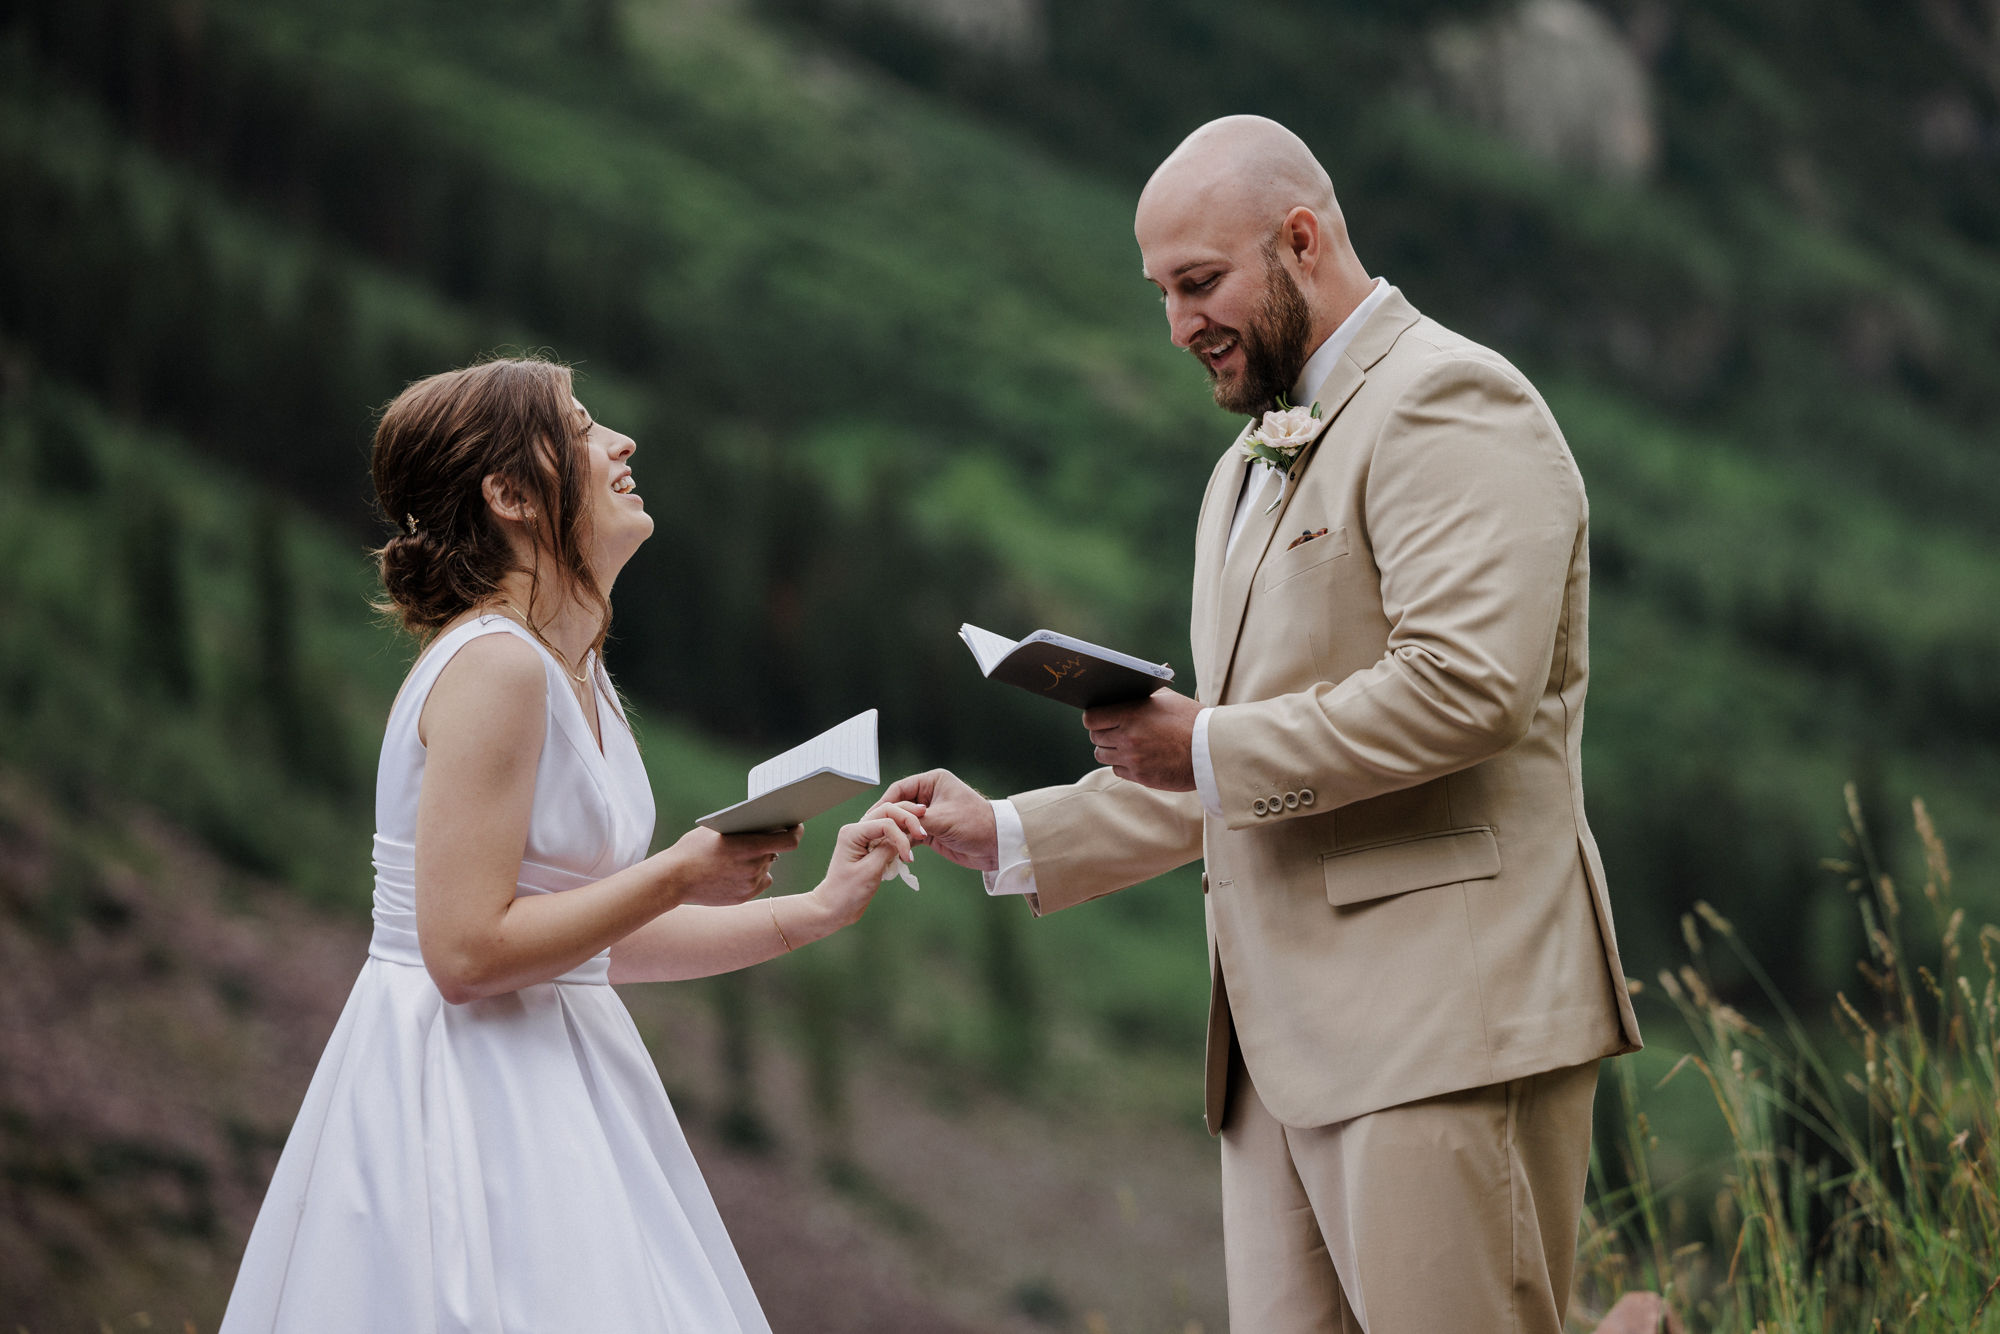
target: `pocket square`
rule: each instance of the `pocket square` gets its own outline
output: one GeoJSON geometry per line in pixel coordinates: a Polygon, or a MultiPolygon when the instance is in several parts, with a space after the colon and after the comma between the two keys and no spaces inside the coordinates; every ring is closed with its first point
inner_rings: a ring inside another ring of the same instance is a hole
{"type": "Polygon", "coordinates": [[[1329,530],[1324,526],[1316,530],[1305,530],[1288,544],[1287,551],[1297,547],[1305,543],[1327,535],[1329,530]]]}

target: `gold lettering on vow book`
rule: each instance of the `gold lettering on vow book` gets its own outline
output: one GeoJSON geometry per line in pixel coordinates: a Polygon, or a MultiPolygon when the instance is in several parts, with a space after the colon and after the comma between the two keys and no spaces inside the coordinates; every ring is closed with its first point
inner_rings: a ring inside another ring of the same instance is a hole
{"type": "Polygon", "coordinates": [[[1044,686],[1044,690],[1053,691],[1067,678],[1081,675],[1086,669],[1086,665],[1082,659],[1075,657],[1067,657],[1052,663],[1042,663],[1043,668],[1053,679],[1044,686]]]}
{"type": "Polygon", "coordinates": [[[999,681],[1081,708],[1142,699],[1173,680],[1172,668],[1044,629],[1016,641],[969,624],[960,627],[960,635],[972,652],[981,672],[989,679],[999,681]]]}

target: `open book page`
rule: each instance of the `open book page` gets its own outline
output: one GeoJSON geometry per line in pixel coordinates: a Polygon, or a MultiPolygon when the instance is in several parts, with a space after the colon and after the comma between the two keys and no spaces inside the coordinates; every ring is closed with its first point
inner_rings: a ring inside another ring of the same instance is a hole
{"type": "Polygon", "coordinates": [[[877,711],[871,709],[753,768],[748,775],[748,799],[697,820],[697,824],[724,834],[776,830],[802,823],[879,784],[877,740],[877,711]]]}
{"type": "Polygon", "coordinates": [[[992,632],[967,623],[961,625],[959,633],[973,654],[983,674],[990,675],[994,667],[1006,657],[1015,647],[1015,642],[992,632]]]}
{"type": "Polygon", "coordinates": [[[871,786],[879,783],[879,757],[877,737],[878,710],[870,709],[799,745],[750,769],[748,777],[748,797],[755,798],[825,769],[871,786]]]}

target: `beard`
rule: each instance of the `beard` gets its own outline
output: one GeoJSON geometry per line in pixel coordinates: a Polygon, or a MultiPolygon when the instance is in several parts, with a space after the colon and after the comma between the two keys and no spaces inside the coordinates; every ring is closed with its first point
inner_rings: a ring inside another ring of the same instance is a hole
{"type": "Polygon", "coordinates": [[[1244,358],[1243,372],[1225,381],[1203,360],[1209,373],[1214,402],[1228,412],[1256,417],[1277,407],[1279,399],[1290,394],[1308,358],[1312,319],[1310,309],[1301,290],[1280,261],[1273,255],[1267,257],[1265,297],[1242,330],[1220,332],[1192,346],[1197,355],[1231,336],[1239,337],[1244,358]]]}

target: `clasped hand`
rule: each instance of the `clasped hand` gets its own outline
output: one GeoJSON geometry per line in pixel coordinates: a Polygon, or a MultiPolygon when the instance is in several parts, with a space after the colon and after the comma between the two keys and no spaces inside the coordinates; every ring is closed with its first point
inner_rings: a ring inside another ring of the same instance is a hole
{"type": "MultiPolygon", "coordinates": [[[[980,870],[997,869],[997,847],[990,802],[947,771],[936,770],[897,781],[861,821],[842,827],[826,880],[818,890],[838,919],[858,918],[880,883],[901,862],[911,862],[913,844],[928,843],[951,861],[980,870]]],[[[1109,766],[1119,778],[1164,791],[1193,791],[1192,733],[1201,706],[1194,700],[1164,688],[1140,701],[1089,709],[1082,716],[1098,762],[1109,766]]],[[[676,844],[700,869],[680,900],[687,903],[730,904],[752,899],[772,885],[771,866],[778,855],[798,846],[798,828],[767,834],[718,835],[698,827],[676,844]]]]}
{"type": "MultiPolygon", "coordinates": [[[[687,832],[670,851],[684,872],[677,902],[691,905],[726,906],[749,901],[773,886],[772,868],[778,856],[799,846],[802,827],[762,833],[720,834],[699,826],[687,832]]],[[[837,916],[858,916],[883,878],[893,873],[895,864],[912,860],[912,841],[924,838],[921,805],[884,799],[860,820],[841,828],[823,887],[830,890],[837,916]]]]}
{"type": "Polygon", "coordinates": [[[1160,689],[1141,701],[1087,709],[1082,716],[1098,763],[1109,766],[1117,777],[1162,791],[1191,791],[1196,788],[1191,747],[1194,727],[1202,706],[1196,701],[1169,689],[1160,689]]]}
{"type": "MultiPolygon", "coordinates": [[[[1192,732],[1201,704],[1165,688],[1138,702],[1087,710],[1083,716],[1098,762],[1110,765],[1118,777],[1163,791],[1193,791],[1192,732]]],[[[929,843],[935,851],[956,864],[980,871],[999,870],[997,831],[991,803],[950,771],[938,769],[900,779],[884,794],[886,803],[916,803],[926,832],[916,841],[929,843]]]]}

